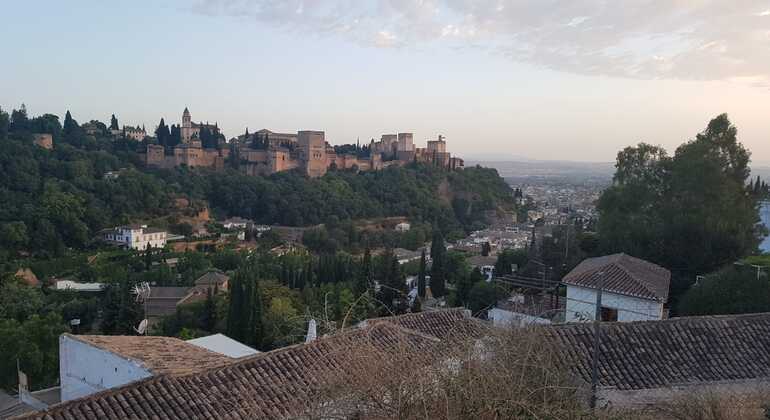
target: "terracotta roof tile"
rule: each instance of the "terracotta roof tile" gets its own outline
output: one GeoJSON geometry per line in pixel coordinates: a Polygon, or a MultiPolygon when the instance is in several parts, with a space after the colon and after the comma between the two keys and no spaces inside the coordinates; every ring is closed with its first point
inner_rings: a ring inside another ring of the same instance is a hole
{"type": "MultiPolygon", "coordinates": [[[[694,384],[706,382],[757,379],[770,379],[770,312],[760,314],[673,318],[661,321],[618,322],[601,324],[601,342],[599,363],[600,385],[625,390],[666,387],[681,384],[694,384]]],[[[542,328],[553,341],[562,361],[580,379],[590,383],[594,334],[592,323],[574,323],[542,328]]]]}
{"type": "Polygon", "coordinates": [[[603,290],[620,294],[666,302],[668,298],[671,273],[664,268],[644,260],[620,253],[611,255],[587,259],[583,261],[561,280],[565,284],[597,289],[600,281],[604,283],[603,290]]]}
{"type": "Polygon", "coordinates": [[[80,341],[102,349],[123,357],[135,360],[141,363],[151,372],[157,375],[164,374],[185,374],[222,366],[232,363],[235,359],[199,347],[176,338],[155,336],[115,336],[93,335],[78,335],[64,334],[72,339],[80,341]]]}
{"type": "Polygon", "coordinates": [[[441,356],[439,335],[448,337],[462,329],[454,328],[453,324],[472,325],[461,310],[447,310],[378,319],[360,328],[351,328],[329,337],[322,338],[307,344],[300,344],[245,358],[226,366],[186,375],[162,375],[50,407],[45,411],[28,414],[20,418],[49,419],[93,418],[108,419],[143,418],[173,419],[208,418],[252,419],[257,418],[286,418],[302,414],[323,386],[341,378],[366,374],[368,366],[362,355],[350,350],[363,344],[372,346],[366,356],[371,358],[371,353],[403,351],[404,346],[436,360],[441,356]],[[415,330],[406,329],[405,325],[412,326],[415,330]]]}

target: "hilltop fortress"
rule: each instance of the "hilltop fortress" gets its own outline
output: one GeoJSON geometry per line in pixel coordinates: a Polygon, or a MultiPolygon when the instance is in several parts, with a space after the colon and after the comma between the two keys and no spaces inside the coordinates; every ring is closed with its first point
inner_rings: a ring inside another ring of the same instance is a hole
{"type": "Polygon", "coordinates": [[[193,123],[189,111],[185,107],[181,128],[181,143],[169,150],[162,145],[148,144],[144,158],[148,166],[169,168],[184,165],[191,167],[205,167],[221,169],[228,165],[236,167],[250,175],[267,175],[297,168],[311,177],[323,176],[329,169],[356,169],[361,171],[378,170],[391,165],[401,165],[415,161],[429,163],[449,169],[462,169],[463,159],[451,156],[446,150],[446,142],[441,135],[437,140],[428,141],[425,148],[415,148],[412,133],[384,134],[379,141],[372,140],[368,145],[352,144],[333,146],[327,142],[323,131],[300,131],[296,133],[278,133],[264,129],[251,134],[247,132],[227,142],[221,141],[214,147],[204,147],[198,135],[204,125],[215,134],[219,134],[218,127],[193,123]]]}

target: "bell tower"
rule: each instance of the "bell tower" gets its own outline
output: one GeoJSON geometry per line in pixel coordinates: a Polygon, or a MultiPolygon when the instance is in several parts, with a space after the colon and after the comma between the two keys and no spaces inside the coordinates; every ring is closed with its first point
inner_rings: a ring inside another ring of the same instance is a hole
{"type": "Polygon", "coordinates": [[[187,107],[185,107],[182,118],[181,139],[183,143],[188,143],[192,135],[192,127],[191,116],[189,111],[187,107]]]}

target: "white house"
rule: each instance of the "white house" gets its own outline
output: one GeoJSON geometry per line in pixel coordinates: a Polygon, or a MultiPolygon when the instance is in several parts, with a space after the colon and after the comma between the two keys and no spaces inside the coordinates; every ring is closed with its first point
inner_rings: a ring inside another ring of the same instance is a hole
{"type": "Polygon", "coordinates": [[[594,320],[596,308],[597,290],[601,287],[602,292],[601,311],[601,321],[620,321],[621,322],[664,319],[666,314],[664,306],[668,299],[671,272],[655,264],[621,253],[601,257],[585,259],[561,280],[567,286],[567,299],[565,313],[565,322],[576,322],[594,320]]]}
{"type": "Polygon", "coordinates": [[[246,229],[250,223],[253,223],[249,220],[243,219],[239,217],[232,217],[222,222],[223,227],[226,229],[246,229]]]}
{"type": "Polygon", "coordinates": [[[126,225],[102,231],[101,233],[103,240],[131,249],[140,250],[144,250],[149,247],[156,248],[161,248],[165,247],[167,240],[167,233],[161,229],[149,228],[145,225],[126,225]]]}
{"type": "Polygon", "coordinates": [[[402,223],[399,223],[395,226],[395,230],[399,232],[406,232],[410,230],[411,226],[409,223],[405,222],[400,222],[402,223]]]}

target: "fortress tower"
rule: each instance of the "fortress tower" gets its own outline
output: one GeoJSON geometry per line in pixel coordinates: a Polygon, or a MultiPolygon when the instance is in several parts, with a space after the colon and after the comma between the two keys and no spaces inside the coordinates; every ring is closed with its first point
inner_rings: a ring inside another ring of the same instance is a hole
{"type": "Polygon", "coordinates": [[[192,126],[191,115],[187,107],[185,107],[182,118],[181,135],[181,141],[188,144],[193,134],[192,126]]]}

